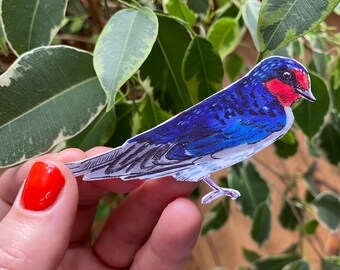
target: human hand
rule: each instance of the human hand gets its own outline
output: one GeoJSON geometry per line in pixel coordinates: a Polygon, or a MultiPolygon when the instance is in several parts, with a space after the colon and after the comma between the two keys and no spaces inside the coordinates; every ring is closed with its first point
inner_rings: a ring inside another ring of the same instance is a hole
{"type": "Polygon", "coordinates": [[[69,149],[57,154],[49,154],[27,162],[23,165],[6,170],[0,177],[0,269],[147,269],[183,269],[199,234],[202,218],[196,206],[189,200],[183,197],[191,193],[196,186],[195,183],[180,183],[170,178],[148,181],[137,180],[124,182],[118,179],[88,182],[77,181],[63,163],[80,160],[107,150],[102,147],[98,147],[85,152],[75,149],[69,149]],[[91,228],[99,199],[108,192],[125,193],[131,192],[127,197],[110,215],[103,229],[97,239],[91,242],[91,228]],[[35,185],[41,185],[44,178],[47,188],[39,199],[36,191],[30,189],[35,185]],[[27,178],[24,188],[23,182],[27,178]]]}

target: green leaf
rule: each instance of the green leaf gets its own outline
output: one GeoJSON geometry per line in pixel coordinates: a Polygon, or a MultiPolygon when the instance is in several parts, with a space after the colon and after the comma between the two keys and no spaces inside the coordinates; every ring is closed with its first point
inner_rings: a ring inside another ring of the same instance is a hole
{"type": "Polygon", "coordinates": [[[340,135],[340,116],[333,113],[331,113],[326,122],[317,136],[314,141],[316,146],[318,150],[322,152],[322,153],[331,164],[338,165],[340,162],[340,153],[339,149],[340,135]]]}
{"type": "Polygon", "coordinates": [[[5,57],[6,56],[7,58],[8,54],[8,49],[6,39],[4,35],[3,28],[2,24],[0,22],[0,47],[5,57]]]}
{"type": "Polygon", "coordinates": [[[326,53],[327,49],[325,43],[324,45],[324,40],[315,35],[311,36],[311,42],[312,46],[314,49],[312,52],[312,56],[313,62],[315,66],[315,71],[324,78],[327,72],[327,58],[326,53]]]}
{"type": "Polygon", "coordinates": [[[18,55],[37,47],[45,45],[49,45],[61,26],[63,20],[65,15],[67,2],[66,0],[56,0],[52,1],[48,0],[1,0],[0,10],[2,22],[4,29],[5,35],[10,46],[14,52],[18,55]]]}
{"type": "Polygon", "coordinates": [[[314,73],[310,72],[311,82],[311,87],[314,95],[317,101],[313,103],[303,100],[299,103],[297,107],[294,107],[294,112],[295,120],[298,125],[301,129],[308,137],[310,139],[319,131],[321,127],[324,122],[325,117],[329,109],[330,101],[328,92],[327,87],[323,79],[314,73]]]}
{"type": "Polygon", "coordinates": [[[259,270],[282,270],[283,267],[289,263],[293,261],[299,260],[299,256],[296,254],[279,254],[281,255],[277,255],[268,257],[264,257],[260,258],[252,263],[254,264],[256,268],[254,269],[259,270]]]}
{"type": "Polygon", "coordinates": [[[24,54],[16,60],[12,66],[0,77],[0,98],[1,102],[0,129],[1,144],[0,149],[0,167],[13,165],[48,151],[56,144],[77,134],[89,125],[105,106],[105,97],[92,65],[92,57],[89,53],[65,46],[53,46],[49,47],[41,47],[24,54]]]}
{"type": "Polygon", "coordinates": [[[312,220],[302,225],[299,229],[300,231],[309,235],[311,235],[315,233],[317,228],[318,228],[319,222],[316,220],[312,220]]]}
{"type": "Polygon", "coordinates": [[[261,6],[261,2],[250,0],[252,1],[247,1],[244,10],[243,15],[243,19],[246,26],[251,36],[255,47],[258,52],[259,50],[259,43],[257,35],[257,28],[258,24],[259,12],[261,6]]]}
{"type": "Polygon", "coordinates": [[[87,17],[76,17],[75,19],[71,21],[71,23],[69,27],[69,31],[72,33],[76,33],[80,31],[83,28],[86,21],[87,17]]]}
{"type": "Polygon", "coordinates": [[[289,244],[288,247],[285,247],[284,250],[281,251],[281,253],[287,254],[291,254],[297,252],[299,250],[300,246],[300,244],[299,239],[295,239],[299,241],[298,242],[294,242],[289,244]]]}
{"type": "Polygon", "coordinates": [[[240,265],[238,268],[238,270],[253,270],[249,267],[248,267],[240,265]]]}
{"type": "Polygon", "coordinates": [[[224,200],[219,202],[208,212],[208,213],[204,220],[204,222],[202,228],[202,235],[205,235],[213,230],[216,230],[222,227],[227,221],[229,216],[230,210],[230,203],[229,205],[230,200],[224,200]]]}
{"type": "Polygon", "coordinates": [[[293,131],[290,130],[281,138],[274,143],[275,149],[276,154],[280,157],[283,158],[287,158],[292,156],[295,154],[296,154],[298,147],[298,142],[293,131]]]}
{"type": "Polygon", "coordinates": [[[315,161],[310,167],[306,173],[304,174],[303,178],[304,182],[307,186],[308,190],[310,191],[313,196],[317,196],[320,192],[319,188],[318,187],[315,182],[315,178],[316,164],[315,161]]]}
{"type": "Polygon", "coordinates": [[[284,266],[282,270],[309,270],[311,269],[309,265],[309,263],[302,259],[298,260],[291,262],[284,266]]]}
{"type": "Polygon", "coordinates": [[[340,4],[339,4],[335,7],[334,12],[338,15],[340,15],[340,4]]]}
{"type": "Polygon", "coordinates": [[[114,133],[107,143],[106,144],[106,145],[114,148],[115,147],[121,146],[125,141],[135,135],[133,132],[133,117],[137,109],[138,105],[138,103],[133,103],[130,101],[126,102],[121,102],[115,105],[116,119],[116,128],[114,133]]]}
{"type": "Polygon", "coordinates": [[[112,206],[113,205],[109,204],[103,200],[100,200],[98,204],[96,212],[95,221],[106,220],[107,218],[110,214],[112,210],[112,206]]]}
{"type": "Polygon", "coordinates": [[[140,103],[138,109],[138,113],[136,113],[134,117],[133,132],[135,134],[148,130],[165,121],[171,117],[171,114],[168,113],[162,110],[149,95],[146,94],[143,99],[140,103]]]}
{"type": "Polygon", "coordinates": [[[271,212],[270,207],[267,202],[268,201],[264,201],[256,207],[254,213],[252,226],[251,230],[251,234],[252,238],[256,241],[258,245],[261,245],[268,239],[271,228],[271,212]]]}
{"type": "Polygon", "coordinates": [[[234,81],[241,72],[243,65],[243,61],[241,57],[236,53],[234,53],[228,57],[227,58],[225,64],[225,66],[226,72],[229,77],[231,81],[234,81]]]}
{"type": "Polygon", "coordinates": [[[196,36],[190,43],[183,60],[183,76],[189,90],[192,102],[196,103],[215,93],[222,88],[223,72],[223,65],[219,55],[215,53],[211,44],[209,41],[202,37],[196,36]]]}
{"type": "Polygon", "coordinates": [[[328,256],[330,257],[325,257],[321,259],[321,268],[319,269],[326,270],[340,270],[340,256],[328,256]]]}
{"type": "Polygon", "coordinates": [[[242,252],[244,257],[245,257],[247,261],[251,263],[256,260],[260,258],[261,257],[257,252],[244,248],[242,248],[242,252]]]}
{"type": "Polygon", "coordinates": [[[230,187],[238,190],[242,195],[237,201],[240,206],[243,213],[247,216],[252,218],[255,210],[258,205],[263,202],[268,198],[269,193],[269,189],[266,183],[260,175],[252,163],[246,163],[238,170],[239,166],[233,166],[230,170],[228,180],[230,187]]]}
{"type": "Polygon", "coordinates": [[[213,45],[218,52],[221,58],[223,59],[234,50],[237,46],[239,42],[240,34],[238,23],[234,18],[220,18],[214,22],[211,26],[208,31],[207,37],[213,45]]]}
{"type": "MultiPolygon", "coordinates": [[[[222,18],[238,18],[240,14],[240,7],[234,3],[233,2],[233,1],[228,0],[228,2],[217,12],[220,13],[219,17],[222,18]]],[[[239,27],[242,27],[244,23],[243,20],[239,19],[238,21],[239,25],[239,27]]]]}
{"type": "Polygon", "coordinates": [[[114,103],[116,93],[120,88],[141,66],[148,56],[156,39],[158,31],[158,24],[156,15],[148,8],[143,8],[138,10],[130,9],[125,9],[118,12],[111,18],[104,28],[98,39],[94,52],[94,67],[101,83],[106,93],[108,106],[107,110],[111,109],[114,103]]]}
{"type": "Polygon", "coordinates": [[[340,112],[340,57],[338,57],[335,67],[332,69],[331,86],[331,91],[333,102],[332,102],[334,107],[339,114],[340,112]]]}
{"type": "MultiPolygon", "coordinates": [[[[217,7],[221,8],[222,7],[225,5],[229,5],[230,4],[230,0],[216,0],[217,7]]],[[[192,0],[190,1],[194,1],[196,0],[192,0]]]]}
{"type": "Polygon", "coordinates": [[[301,204],[298,199],[294,198],[289,202],[285,200],[282,205],[279,216],[279,220],[281,225],[285,228],[289,230],[295,230],[295,229],[299,223],[299,219],[301,220],[303,216],[303,213],[301,208],[301,204]]]}
{"type": "Polygon", "coordinates": [[[174,18],[158,14],[159,28],[158,36],[150,55],[141,68],[141,72],[140,75],[143,80],[149,79],[150,83],[153,88],[153,92],[155,99],[159,100],[162,108],[177,113],[184,110],[192,105],[191,99],[182,75],[182,61],[191,39],[188,29],[180,22],[174,18]]]}
{"type": "Polygon", "coordinates": [[[116,117],[115,110],[111,110],[109,111],[102,111],[96,119],[96,120],[91,123],[86,129],[76,136],[72,138],[66,142],[66,148],[70,148],[72,147],[81,149],[84,151],[86,151],[93,147],[101,145],[105,145],[106,143],[114,133],[116,126],[116,117]]]}
{"type": "Polygon", "coordinates": [[[259,15],[258,28],[258,35],[261,52],[276,50],[284,46],[291,41],[292,41],[305,34],[314,28],[328,16],[339,2],[338,0],[289,0],[285,1],[279,0],[264,0],[262,3],[259,15]]]}
{"type": "Polygon", "coordinates": [[[163,9],[168,13],[186,22],[191,26],[195,23],[196,18],[194,12],[191,11],[182,0],[163,0],[163,9]]]}
{"type": "Polygon", "coordinates": [[[340,196],[330,192],[322,192],[324,193],[320,193],[312,203],[317,210],[317,214],[321,222],[330,230],[331,230],[335,231],[340,225],[340,218],[339,214],[340,204],[340,196]]]}
{"type": "Polygon", "coordinates": [[[209,7],[209,0],[187,0],[187,3],[188,7],[196,13],[198,13],[205,14],[207,11],[209,7]]]}

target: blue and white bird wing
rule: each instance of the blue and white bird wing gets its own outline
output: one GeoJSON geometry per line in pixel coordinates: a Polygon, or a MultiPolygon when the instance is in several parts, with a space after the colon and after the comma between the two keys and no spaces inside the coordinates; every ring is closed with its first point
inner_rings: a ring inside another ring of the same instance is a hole
{"type": "MultiPolygon", "coordinates": [[[[90,180],[118,177],[122,179],[146,179],[171,175],[179,175],[179,172],[196,165],[196,160],[204,159],[206,164],[209,159],[214,160],[217,153],[229,152],[225,150],[245,145],[250,145],[260,143],[274,133],[284,129],[286,125],[286,115],[282,106],[278,105],[273,97],[269,96],[248,97],[236,94],[237,88],[226,92],[222,91],[179,114],[162,124],[130,139],[122,146],[96,157],[68,165],[75,175],[84,174],[84,179],[90,180]],[[276,104],[276,106],[268,105],[268,101],[276,104]]],[[[197,177],[192,175],[193,181],[198,181],[197,177]]],[[[212,173],[207,170],[207,174],[212,173]]]]}

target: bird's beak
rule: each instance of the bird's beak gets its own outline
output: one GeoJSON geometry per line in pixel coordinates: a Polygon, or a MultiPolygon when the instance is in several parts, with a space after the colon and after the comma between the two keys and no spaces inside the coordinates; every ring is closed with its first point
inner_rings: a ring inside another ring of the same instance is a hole
{"type": "Polygon", "coordinates": [[[304,98],[312,102],[316,101],[316,99],[312,93],[312,92],[307,90],[307,91],[303,89],[299,88],[297,88],[296,91],[304,98]]]}

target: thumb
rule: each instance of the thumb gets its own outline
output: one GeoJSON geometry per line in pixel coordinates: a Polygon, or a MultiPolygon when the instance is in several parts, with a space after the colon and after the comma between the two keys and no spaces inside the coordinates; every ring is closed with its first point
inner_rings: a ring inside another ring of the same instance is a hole
{"type": "Polygon", "coordinates": [[[47,161],[45,160],[34,163],[23,186],[20,191],[11,209],[3,219],[0,224],[0,269],[54,269],[58,267],[62,260],[68,246],[78,203],[78,193],[77,182],[69,170],[62,164],[55,161],[47,161]]]}

